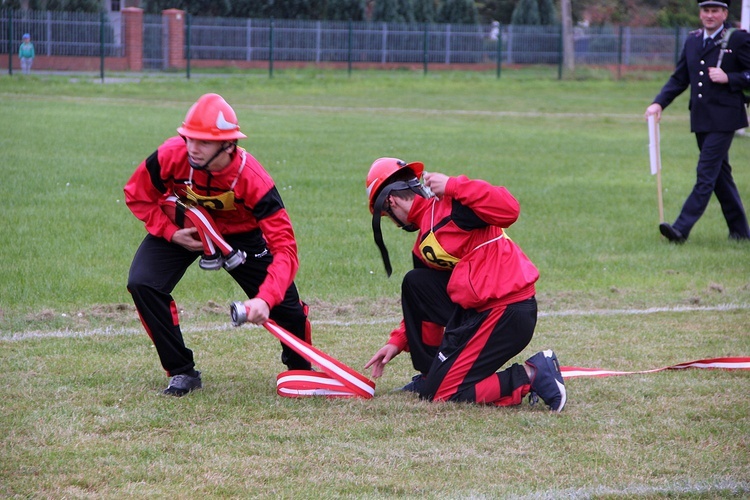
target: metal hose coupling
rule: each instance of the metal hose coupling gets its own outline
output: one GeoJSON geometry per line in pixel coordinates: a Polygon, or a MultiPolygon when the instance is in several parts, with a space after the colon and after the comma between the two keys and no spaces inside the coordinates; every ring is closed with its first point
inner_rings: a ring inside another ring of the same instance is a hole
{"type": "Polygon", "coordinates": [[[246,254],[243,250],[234,249],[229,255],[224,258],[223,267],[228,271],[232,270],[240,265],[245,263],[246,259],[246,254]]]}
{"type": "Polygon", "coordinates": [[[211,271],[220,270],[224,264],[224,258],[218,251],[212,255],[203,255],[199,262],[199,266],[201,269],[211,271]]]}
{"type": "Polygon", "coordinates": [[[236,301],[231,304],[230,309],[230,314],[232,321],[233,326],[237,327],[241,325],[247,321],[247,310],[243,302],[239,301],[236,301]]]}

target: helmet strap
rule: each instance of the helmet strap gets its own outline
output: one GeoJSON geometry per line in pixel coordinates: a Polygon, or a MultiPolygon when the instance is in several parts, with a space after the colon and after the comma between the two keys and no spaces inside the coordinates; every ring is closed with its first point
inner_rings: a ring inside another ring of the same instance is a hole
{"type": "Polygon", "coordinates": [[[188,156],[188,162],[191,168],[198,170],[207,170],[212,161],[213,161],[223,152],[225,152],[228,146],[233,144],[236,145],[236,142],[226,142],[222,142],[221,146],[213,156],[202,165],[198,164],[193,161],[188,156]]]}
{"type": "Polygon", "coordinates": [[[388,278],[392,273],[392,267],[390,262],[389,255],[382,236],[381,223],[382,212],[384,211],[396,222],[399,227],[408,231],[415,231],[415,226],[400,220],[393,212],[390,207],[385,208],[385,202],[388,197],[393,191],[412,190],[417,194],[425,198],[429,197],[418,180],[415,178],[408,181],[396,181],[384,187],[377,197],[374,203],[372,224],[374,239],[376,244],[380,251],[388,278]]]}

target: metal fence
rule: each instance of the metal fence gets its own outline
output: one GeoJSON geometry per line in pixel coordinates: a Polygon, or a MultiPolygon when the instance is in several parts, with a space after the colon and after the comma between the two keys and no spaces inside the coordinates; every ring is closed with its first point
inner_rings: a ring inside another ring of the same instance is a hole
{"type": "MultiPolygon", "coordinates": [[[[560,64],[562,58],[560,26],[501,26],[499,32],[493,32],[491,25],[420,24],[220,18],[186,16],[184,57],[194,60],[247,61],[345,62],[387,64],[396,63],[443,64],[496,63],[509,64],[560,64]]],[[[22,33],[30,33],[38,55],[95,56],[123,57],[122,24],[119,13],[95,14],[56,12],[15,11],[6,9],[0,12],[0,54],[16,54],[22,33]]],[[[642,66],[668,66],[674,64],[689,30],[685,28],[670,29],[611,27],[575,28],[575,64],[642,66]]],[[[159,69],[168,67],[166,46],[170,37],[163,16],[146,14],[143,23],[144,68],[159,69]]]]}
{"type": "Polygon", "coordinates": [[[16,53],[21,42],[21,37],[25,32],[30,34],[37,55],[56,56],[99,56],[103,53],[109,57],[122,57],[124,50],[121,39],[121,25],[119,13],[112,13],[110,18],[104,14],[95,13],[3,10],[0,19],[0,53],[16,53]]]}
{"type": "Polygon", "coordinates": [[[161,15],[144,14],[143,23],[143,67],[147,69],[161,69],[167,67],[166,54],[165,48],[169,37],[168,28],[161,15]]]}
{"type": "MultiPolygon", "coordinates": [[[[497,37],[493,37],[490,25],[431,24],[427,25],[384,23],[284,20],[225,19],[194,17],[189,22],[191,57],[198,59],[268,60],[324,62],[423,63],[457,64],[495,62],[500,54],[501,62],[511,64],[558,64],[561,60],[561,30],[559,26],[502,26],[497,37]]],[[[671,29],[618,27],[577,28],[574,35],[576,62],[581,64],[670,65],[674,63],[689,30],[685,28],[671,29]]]]}

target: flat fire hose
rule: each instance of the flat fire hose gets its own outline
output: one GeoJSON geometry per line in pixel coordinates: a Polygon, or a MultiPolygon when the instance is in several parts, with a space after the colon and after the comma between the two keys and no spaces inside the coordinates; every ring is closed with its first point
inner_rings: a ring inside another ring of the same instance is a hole
{"type": "Polygon", "coordinates": [[[322,372],[303,370],[291,370],[280,373],[277,377],[277,392],[280,396],[289,397],[300,397],[323,396],[331,398],[346,398],[357,397],[368,399],[373,397],[375,390],[375,383],[346,365],[295,336],[269,319],[262,325],[283,343],[314,365],[320,368],[322,372]]]}
{"type": "Polygon", "coordinates": [[[564,379],[584,377],[604,377],[637,374],[645,374],[658,372],[668,370],[677,370],[694,368],[699,369],[749,370],[750,370],[750,357],[726,357],[724,358],[715,358],[705,359],[682,363],[665,367],[647,370],[637,371],[618,371],[606,370],[595,368],[588,368],[568,366],[561,366],[560,370],[564,379]]]}

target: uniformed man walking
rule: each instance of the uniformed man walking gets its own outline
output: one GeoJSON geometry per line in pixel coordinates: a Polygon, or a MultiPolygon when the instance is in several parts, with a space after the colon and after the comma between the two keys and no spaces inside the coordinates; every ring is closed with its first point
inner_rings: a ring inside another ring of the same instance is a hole
{"type": "Polygon", "coordinates": [[[660,233],[673,243],[685,243],[693,227],[704,212],[713,193],[715,192],[728,226],[730,239],[750,241],[747,216],[734,181],[728,155],[735,130],[748,126],[743,89],[750,87],[750,34],[744,31],[730,29],[726,23],[730,0],[698,0],[703,28],[689,33],[674,72],[646,111],[645,116],[655,115],[658,122],[662,111],[689,86],[691,130],[695,135],[700,152],[697,168],[697,179],[692,191],[686,200],[674,224],[660,223],[660,233]]]}

